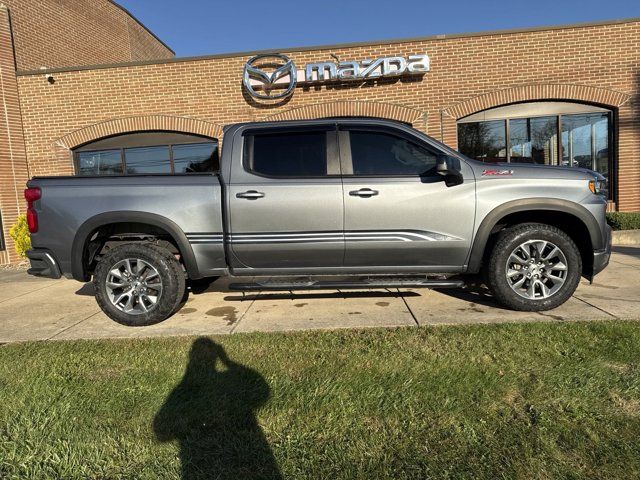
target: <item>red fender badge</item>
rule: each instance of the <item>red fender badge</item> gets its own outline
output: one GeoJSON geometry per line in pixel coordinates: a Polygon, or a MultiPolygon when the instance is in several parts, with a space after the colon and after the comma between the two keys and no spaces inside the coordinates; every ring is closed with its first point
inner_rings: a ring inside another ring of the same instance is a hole
{"type": "Polygon", "coordinates": [[[513,175],[514,171],[512,170],[504,169],[506,170],[490,169],[486,169],[482,171],[482,176],[509,176],[513,175]]]}

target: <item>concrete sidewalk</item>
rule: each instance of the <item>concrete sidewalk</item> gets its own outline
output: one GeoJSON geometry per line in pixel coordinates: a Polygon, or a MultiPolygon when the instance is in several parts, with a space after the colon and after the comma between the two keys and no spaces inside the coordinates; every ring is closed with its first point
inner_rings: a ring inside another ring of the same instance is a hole
{"type": "Polygon", "coordinates": [[[334,291],[287,293],[261,293],[248,295],[225,291],[226,280],[217,281],[204,293],[190,295],[189,300],[177,314],[161,324],[135,328],[122,326],[112,321],[99,310],[93,297],[92,286],[69,280],[50,280],[31,277],[23,271],[0,271],[0,343],[34,340],[53,340],[181,335],[225,334],[255,331],[274,331],[385,326],[405,326],[501,322],[582,320],[595,319],[640,318],[640,247],[616,247],[609,268],[597,277],[593,285],[583,280],[574,297],[558,309],[548,312],[533,313],[513,312],[499,308],[487,294],[466,290],[402,290],[334,291]]]}

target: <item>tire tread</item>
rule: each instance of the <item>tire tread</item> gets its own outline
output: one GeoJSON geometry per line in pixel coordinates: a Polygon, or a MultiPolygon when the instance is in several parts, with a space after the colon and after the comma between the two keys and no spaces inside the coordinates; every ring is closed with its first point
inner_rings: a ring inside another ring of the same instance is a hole
{"type": "Polygon", "coordinates": [[[539,223],[523,223],[505,229],[500,232],[489,257],[485,272],[488,286],[497,302],[510,309],[520,311],[543,311],[555,308],[567,301],[574,293],[579,283],[582,270],[582,259],[578,248],[571,238],[563,231],[555,226],[539,223]],[[526,234],[531,234],[531,238],[537,235],[556,237],[555,242],[560,241],[566,243],[561,247],[567,258],[569,269],[565,283],[557,293],[545,300],[531,300],[521,297],[508,286],[500,277],[504,275],[503,267],[506,262],[505,253],[510,254],[514,247],[513,243],[525,241],[526,234]]]}
{"type": "Polygon", "coordinates": [[[171,316],[179,307],[183,298],[186,287],[186,279],[182,267],[173,254],[166,249],[153,243],[127,243],[113,248],[99,261],[95,271],[93,281],[96,301],[103,312],[116,322],[127,326],[146,326],[161,322],[171,316]],[[118,261],[123,257],[145,256],[159,264],[154,266],[163,272],[168,278],[168,283],[163,286],[163,294],[159,300],[160,304],[151,313],[139,315],[129,315],[117,309],[111,303],[102,287],[107,274],[112,265],[118,261]]]}

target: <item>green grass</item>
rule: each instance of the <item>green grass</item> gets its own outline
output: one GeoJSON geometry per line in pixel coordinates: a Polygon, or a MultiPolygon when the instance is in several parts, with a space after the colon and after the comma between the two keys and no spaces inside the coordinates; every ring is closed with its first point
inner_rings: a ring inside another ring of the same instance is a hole
{"type": "Polygon", "coordinates": [[[640,322],[594,322],[475,326],[311,333],[238,335],[208,339],[180,338],[16,344],[0,347],[0,478],[151,478],[292,478],[297,479],[510,478],[638,478],[640,474],[640,322]]]}

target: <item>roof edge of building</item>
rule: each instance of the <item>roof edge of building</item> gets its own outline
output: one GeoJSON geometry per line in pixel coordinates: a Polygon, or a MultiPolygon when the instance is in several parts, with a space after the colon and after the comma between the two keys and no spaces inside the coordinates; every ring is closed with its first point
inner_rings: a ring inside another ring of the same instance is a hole
{"type": "Polygon", "coordinates": [[[141,21],[127,9],[114,0],[107,0],[112,4],[121,10],[129,16],[153,37],[174,55],[177,53],[161,39],[141,21]]]}
{"type": "MultiPolygon", "coordinates": [[[[567,24],[520,28],[453,34],[438,34],[426,36],[381,40],[307,46],[303,47],[291,47],[280,49],[270,49],[224,53],[198,56],[174,57],[174,58],[103,64],[64,67],[47,69],[17,71],[17,76],[26,76],[51,73],[58,73],[113,68],[134,67],[138,66],[211,60],[212,59],[228,58],[271,53],[280,53],[301,52],[365,46],[373,46],[387,44],[396,44],[422,41],[447,40],[461,38],[516,34],[523,33],[593,27],[611,25],[640,22],[640,17],[629,18],[567,24]]],[[[158,38],[132,15],[131,16],[155,37],[158,38]]],[[[113,1],[109,0],[121,9],[126,10],[113,1]]],[[[159,38],[158,40],[166,46],[159,38]]]]}

